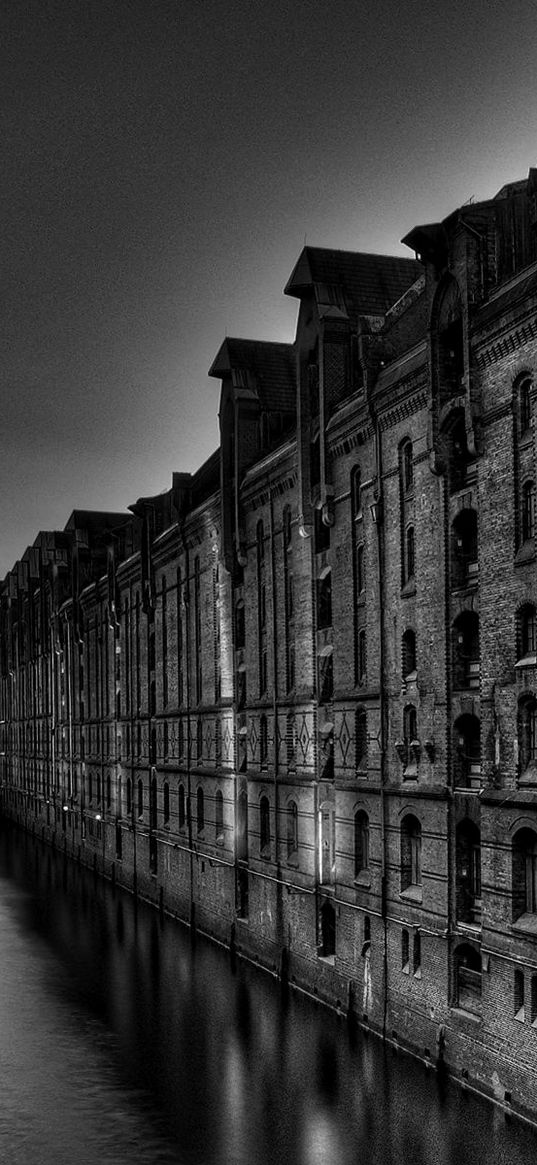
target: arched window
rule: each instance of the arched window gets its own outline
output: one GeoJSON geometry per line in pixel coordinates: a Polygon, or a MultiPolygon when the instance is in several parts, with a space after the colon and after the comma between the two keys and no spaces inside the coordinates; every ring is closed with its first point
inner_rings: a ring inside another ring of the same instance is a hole
{"type": "Polygon", "coordinates": [[[356,709],[355,718],[355,756],[356,770],[361,771],[367,768],[368,740],[367,721],[367,713],[365,709],[360,707],[356,709]]]}
{"type": "Polygon", "coordinates": [[[512,912],[514,921],[526,914],[537,915],[537,833],[530,828],[524,827],[516,832],[513,838],[512,847],[512,912]]]}
{"type": "Polygon", "coordinates": [[[248,861],[248,800],[246,791],[242,789],[239,795],[237,807],[237,861],[248,861]]]}
{"type": "Polygon", "coordinates": [[[260,811],[260,852],[262,856],[268,856],[270,851],[270,807],[268,798],[263,795],[260,800],[259,813],[260,811]]]}
{"type": "Polygon", "coordinates": [[[197,790],[197,833],[200,834],[203,832],[205,824],[204,801],[204,793],[202,788],[200,785],[197,790]]]}
{"type": "Polygon", "coordinates": [[[526,604],[518,611],[517,622],[517,659],[522,660],[527,657],[534,657],[537,652],[537,634],[536,609],[533,604],[526,604]]]}
{"type": "Polygon", "coordinates": [[[357,678],[359,684],[363,684],[365,681],[367,673],[367,645],[366,630],[362,626],[358,633],[357,656],[357,678]]]}
{"type": "Polygon", "coordinates": [[[481,1008],[482,979],[481,956],[477,950],[468,944],[464,943],[456,947],[454,954],[454,1005],[464,1010],[479,1015],[481,1008]]]}
{"type": "Polygon", "coordinates": [[[217,843],[223,843],[224,839],[224,809],[223,794],[221,790],[217,790],[215,796],[215,839],[217,843]]]}
{"type": "Polygon", "coordinates": [[[152,778],[150,786],[150,829],[153,830],[157,828],[157,781],[155,777],[152,778]]]}
{"type": "Polygon", "coordinates": [[[404,572],[404,582],[406,583],[414,578],[415,570],[415,542],[414,527],[411,525],[407,527],[405,534],[404,572]]]}
{"type": "Polygon", "coordinates": [[[163,791],[163,816],[164,824],[169,824],[170,818],[170,790],[168,782],[164,782],[163,791]]]}
{"type": "Polygon", "coordinates": [[[286,739],[287,761],[288,769],[294,769],[296,765],[296,728],[295,717],[293,713],[288,713],[286,721],[286,739]]]}
{"type": "Polygon", "coordinates": [[[476,716],[469,714],[464,714],[455,721],[454,730],[453,762],[455,785],[462,788],[479,786],[481,769],[481,754],[480,721],[476,716]]]}
{"type": "Polygon", "coordinates": [[[532,412],[531,391],[532,393],[532,383],[530,378],[524,378],[520,384],[518,390],[518,405],[519,433],[521,437],[527,434],[531,428],[532,412]]]}
{"type": "Polygon", "coordinates": [[[318,617],[317,621],[319,629],[326,629],[332,625],[332,576],[331,569],[326,568],[317,583],[318,617]]]}
{"type": "Polygon", "coordinates": [[[473,924],[478,923],[481,916],[481,882],[480,831],[476,824],[469,819],[465,819],[457,825],[456,832],[456,912],[457,920],[466,923],[473,924]]]}
{"type": "Polygon", "coordinates": [[[357,596],[362,595],[365,589],[365,557],[364,544],[361,542],[356,545],[356,586],[357,596]]]}
{"type": "Polygon", "coordinates": [[[403,633],[402,642],[402,669],[403,679],[407,679],[416,672],[416,641],[415,632],[409,628],[403,633]]]}
{"type": "Polygon", "coordinates": [[[534,695],[528,694],[521,698],[518,705],[518,733],[519,763],[521,773],[537,766],[537,700],[534,695]]]}
{"type": "Polygon", "coordinates": [[[284,547],[289,548],[291,544],[292,540],[291,510],[290,506],[285,506],[282,517],[284,547]]]}
{"type": "Polygon", "coordinates": [[[244,709],[246,704],[246,669],[245,664],[241,663],[238,668],[236,676],[237,696],[237,710],[240,711],[244,709]]]}
{"type": "Polygon", "coordinates": [[[361,477],[361,470],[359,466],[355,466],[351,473],[351,502],[352,516],[355,521],[362,516],[362,500],[361,477]]]}
{"type": "Polygon", "coordinates": [[[144,810],[143,799],[143,783],[141,779],[140,779],[137,786],[138,804],[138,818],[142,819],[144,810]]]}
{"type": "Polygon", "coordinates": [[[470,508],[465,508],[459,512],[452,525],[452,559],[451,563],[452,585],[454,589],[465,588],[476,584],[478,576],[478,540],[477,517],[476,511],[470,508]]]}
{"type": "Polygon", "coordinates": [[[331,701],[333,697],[333,665],[332,646],[328,645],[319,653],[318,662],[318,697],[320,705],[331,701]]]}
{"type": "Polygon", "coordinates": [[[360,810],[355,813],[354,820],[354,870],[355,878],[359,876],[362,872],[369,870],[369,845],[370,841],[369,824],[369,817],[365,811],[360,810]]]}
{"type": "Polygon", "coordinates": [[[401,933],[401,968],[404,974],[409,974],[410,969],[409,946],[409,933],[407,929],[403,929],[401,933]]]}
{"type": "Polygon", "coordinates": [[[296,801],[290,800],[287,806],[287,856],[289,860],[298,854],[298,807],[296,801]]]}
{"type": "Polygon", "coordinates": [[[452,631],[453,688],[458,690],[473,688],[479,688],[480,666],[479,617],[475,611],[464,611],[454,620],[452,631]]]}
{"type": "Polygon", "coordinates": [[[401,487],[406,494],[412,489],[414,483],[413,476],[413,450],[411,440],[408,438],[401,443],[400,450],[400,473],[401,487]]]}
{"type": "Polygon", "coordinates": [[[262,714],[260,718],[260,763],[262,767],[266,767],[268,758],[268,731],[267,718],[265,714],[262,714]]]}
{"type": "Polygon", "coordinates": [[[185,790],[183,784],[180,784],[178,790],[178,823],[179,829],[183,829],[185,826],[186,819],[185,790]]]}
{"type": "Polygon", "coordinates": [[[412,704],[407,704],[404,709],[403,714],[403,727],[404,741],[408,748],[417,738],[417,715],[415,706],[412,704]]]}
{"type": "Polygon", "coordinates": [[[245,644],[245,608],[243,600],[239,600],[236,605],[235,612],[235,646],[237,650],[244,648],[245,644]]]}
{"type": "Polygon", "coordinates": [[[422,837],[421,824],[413,814],[406,814],[401,823],[401,891],[421,887],[421,859],[422,837]]]}
{"type": "Polygon", "coordinates": [[[521,496],[521,525],[522,541],[524,542],[534,538],[535,532],[535,485],[534,481],[526,481],[522,487],[521,496]]]}

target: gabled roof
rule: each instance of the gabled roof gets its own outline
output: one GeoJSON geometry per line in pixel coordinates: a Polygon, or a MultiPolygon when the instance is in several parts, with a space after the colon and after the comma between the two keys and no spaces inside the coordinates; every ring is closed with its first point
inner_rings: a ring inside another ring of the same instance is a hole
{"type": "Polygon", "coordinates": [[[230,373],[248,373],[248,387],[255,390],[262,407],[269,411],[288,412],[292,413],[295,409],[295,366],[293,346],[291,344],[233,338],[227,338],[221,346],[209,371],[209,375],[221,379],[230,373]]]}
{"type": "MultiPolygon", "coordinates": [[[[420,265],[414,260],[384,255],[351,252],[333,249],[307,247],[302,251],[284,290],[287,295],[298,297],[313,286],[319,303],[326,303],[330,288],[342,293],[347,313],[353,320],[359,315],[382,315],[407,289],[420,276],[420,265]]],[[[337,293],[333,300],[334,306],[338,306],[337,293]]]]}

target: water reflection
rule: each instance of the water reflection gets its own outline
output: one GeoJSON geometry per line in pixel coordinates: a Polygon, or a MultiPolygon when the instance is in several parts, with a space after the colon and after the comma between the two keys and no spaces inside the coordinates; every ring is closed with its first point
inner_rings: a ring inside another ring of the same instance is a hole
{"type": "Polygon", "coordinates": [[[404,1056],[347,1027],[346,1022],[292,992],[283,1000],[274,981],[199,938],[194,947],[186,930],[105,885],[22,834],[4,829],[0,836],[0,951],[2,974],[0,1001],[0,1139],[1,1159],[17,1165],[73,1165],[176,1162],[182,1165],[291,1165],[395,1165],[411,1159],[413,1165],[523,1165],[536,1154],[537,1135],[515,1122],[509,1127],[497,1111],[404,1056]]]}

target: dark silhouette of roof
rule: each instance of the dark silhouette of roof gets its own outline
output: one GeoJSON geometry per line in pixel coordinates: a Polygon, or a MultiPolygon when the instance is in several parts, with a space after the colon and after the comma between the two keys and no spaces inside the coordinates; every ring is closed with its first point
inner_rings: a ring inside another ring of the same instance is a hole
{"type": "Polygon", "coordinates": [[[359,253],[306,246],[301,253],[284,290],[285,294],[298,297],[308,289],[320,285],[340,289],[343,293],[347,313],[354,318],[360,315],[383,315],[389,307],[396,302],[420,275],[421,269],[416,260],[385,255],[359,253]]]}
{"type": "Polygon", "coordinates": [[[274,411],[295,413],[295,366],[293,344],[232,338],[226,338],[221,346],[209,371],[209,375],[221,379],[230,373],[249,373],[248,385],[243,385],[255,390],[262,407],[268,411],[274,411]]]}

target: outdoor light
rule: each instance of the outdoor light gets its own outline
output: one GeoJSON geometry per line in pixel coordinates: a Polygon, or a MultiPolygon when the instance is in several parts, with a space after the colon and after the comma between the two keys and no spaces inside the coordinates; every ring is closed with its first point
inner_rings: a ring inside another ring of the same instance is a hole
{"type": "Polygon", "coordinates": [[[379,525],[382,523],[382,501],[379,499],[375,499],[370,505],[370,512],[372,520],[374,524],[379,525]]]}

